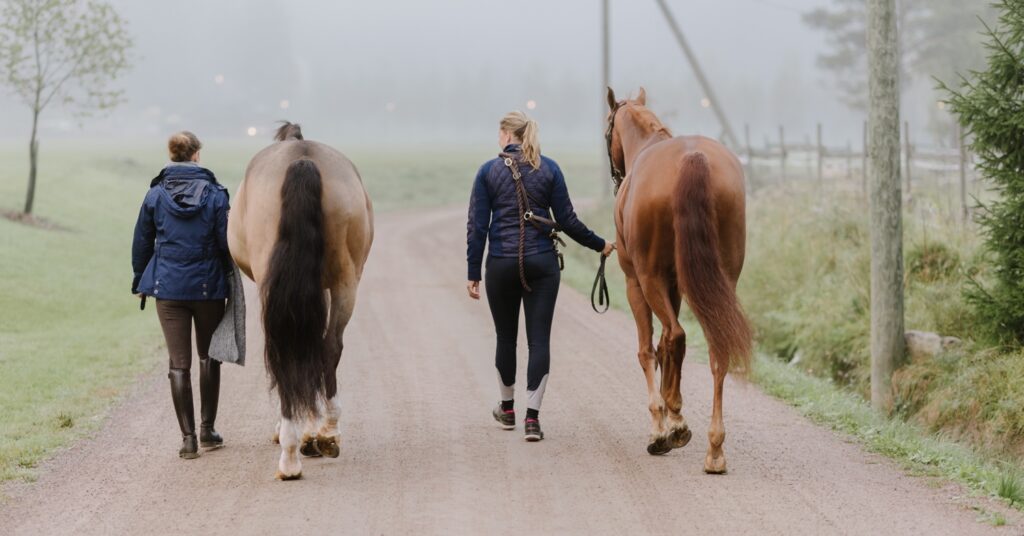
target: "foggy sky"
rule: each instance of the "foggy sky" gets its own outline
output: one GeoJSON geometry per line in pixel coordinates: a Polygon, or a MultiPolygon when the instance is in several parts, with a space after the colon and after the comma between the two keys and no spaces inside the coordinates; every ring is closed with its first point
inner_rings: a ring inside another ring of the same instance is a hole
{"type": "MultiPolygon", "coordinates": [[[[317,0],[114,0],[135,41],[134,67],[119,83],[129,101],[110,114],[80,123],[56,106],[44,112],[42,138],[163,139],[168,133],[188,127],[204,138],[245,139],[251,126],[265,140],[276,119],[302,122],[309,137],[361,144],[469,143],[494,137],[497,120],[506,111],[522,108],[540,121],[542,140],[586,146],[600,140],[604,110],[600,76],[600,2],[596,0],[543,0],[345,1],[317,0]],[[535,110],[526,110],[529,99],[536,103],[535,110]]],[[[821,120],[829,144],[860,143],[862,115],[845,108],[814,62],[824,37],[804,26],[799,15],[828,0],[670,0],[670,5],[702,63],[738,136],[748,122],[756,145],[785,125],[788,140],[804,140],[821,120]]],[[[645,85],[651,106],[676,133],[721,134],[713,113],[699,105],[703,94],[653,0],[612,0],[612,84],[621,96],[645,85]]],[[[0,96],[0,138],[16,141],[26,138],[30,123],[29,109],[9,95],[0,96]]],[[[935,104],[924,87],[918,106],[907,106],[902,113],[925,134],[925,107],[935,104]]]]}

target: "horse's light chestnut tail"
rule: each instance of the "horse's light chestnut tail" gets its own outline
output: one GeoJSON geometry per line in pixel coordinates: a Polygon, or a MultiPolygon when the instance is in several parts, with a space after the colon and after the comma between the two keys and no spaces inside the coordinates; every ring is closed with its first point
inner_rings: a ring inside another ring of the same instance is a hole
{"type": "Polygon", "coordinates": [[[282,204],[277,240],[274,244],[267,273],[262,286],[263,315],[262,319],[266,340],[265,359],[272,387],[278,390],[284,418],[317,415],[319,402],[325,397],[327,372],[324,331],[328,315],[323,286],[324,244],[321,174],[315,163],[307,158],[299,158],[288,167],[281,191],[282,204]]]}
{"type": "Polygon", "coordinates": [[[679,285],[689,305],[702,327],[707,339],[712,367],[726,367],[742,374],[748,372],[752,350],[752,336],[750,326],[737,298],[734,288],[723,270],[718,244],[718,225],[709,190],[710,168],[707,156],[699,151],[692,151],[683,156],[680,179],[675,189],[673,202],[674,222],[676,240],[675,261],[679,285]]]}

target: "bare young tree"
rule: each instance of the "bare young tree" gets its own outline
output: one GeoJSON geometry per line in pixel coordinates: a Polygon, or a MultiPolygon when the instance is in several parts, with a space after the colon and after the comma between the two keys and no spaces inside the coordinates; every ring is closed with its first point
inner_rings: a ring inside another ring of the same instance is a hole
{"type": "Polygon", "coordinates": [[[871,184],[870,204],[871,228],[871,401],[875,409],[891,411],[893,399],[891,380],[893,372],[904,358],[904,327],[901,190],[900,169],[899,51],[894,0],[867,0],[867,29],[869,109],[869,136],[868,155],[871,184]]]}
{"type": "Polygon", "coordinates": [[[29,149],[30,167],[24,213],[31,214],[34,204],[39,152],[38,129],[40,113],[54,101],[72,110],[77,116],[87,116],[95,112],[109,109],[121,102],[122,92],[110,88],[110,84],[129,67],[128,52],[133,42],[126,33],[124,21],[109,3],[98,0],[0,0],[0,82],[7,86],[31,108],[33,118],[29,149]]]}

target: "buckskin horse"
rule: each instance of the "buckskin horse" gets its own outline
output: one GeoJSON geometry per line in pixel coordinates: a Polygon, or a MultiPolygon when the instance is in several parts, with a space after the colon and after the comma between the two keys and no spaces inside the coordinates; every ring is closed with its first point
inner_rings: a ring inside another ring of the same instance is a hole
{"type": "Polygon", "coordinates": [[[301,463],[297,455],[337,457],[340,453],[339,410],[336,373],[343,347],[343,332],[353,313],[358,285],[373,239],[373,208],[356,167],[341,153],[321,143],[304,140],[299,125],[286,122],[276,131],[275,142],[255,155],[248,166],[229,217],[228,234],[230,252],[240,269],[257,284],[262,304],[262,321],[265,337],[265,360],[272,388],[277,390],[281,413],[278,434],[281,450],[277,476],[281,481],[301,478],[301,463]]]}
{"type": "Polygon", "coordinates": [[[692,434],[681,412],[680,380],[687,339],[677,317],[684,297],[704,331],[709,349],[709,362],[714,381],[713,411],[708,435],[709,445],[704,465],[704,472],[718,474],[726,472],[722,407],[724,380],[730,367],[743,372],[749,368],[752,343],[751,330],[734,291],[745,259],[745,193],[743,168],[735,155],[719,142],[702,136],[674,136],[646,106],[646,94],[642,87],[636,99],[617,101],[611,87],[607,91],[609,110],[606,135],[610,164],[617,191],[615,218],[620,265],[626,277],[627,296],[637,326],[640,364],[646,377],[653,430],[646,450],[656,456],[687,445],[692,434]],[[653,346],[652,311],[662,325],[662,335],[656,350],[653,346]],[[659,390],[655,376],[659,367],[661,372],[659,390]]]}

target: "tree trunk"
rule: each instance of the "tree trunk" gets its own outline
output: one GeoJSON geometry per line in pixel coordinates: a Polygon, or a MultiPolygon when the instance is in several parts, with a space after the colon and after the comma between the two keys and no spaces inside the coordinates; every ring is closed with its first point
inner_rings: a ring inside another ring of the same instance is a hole
{"type": "Polygon", "coordinates": [[[867,36],[869,77],[869,141],[871,240],[871,396],[873,408],[888,412],[893,405],[892,373],[904,358],[904,337],[901,183],[900,178],[899,53],[894,0],[867,0],[867,36]]]}
{"type": "Polygon", "coordinates": [[[25,215],[30,215],[33,209],[37,175],[38,149],[37,130],[40,111],[37,107],[33,112],[33,123],[30,144],[30,166],[26,199],[24,210],[25,215]]]}

